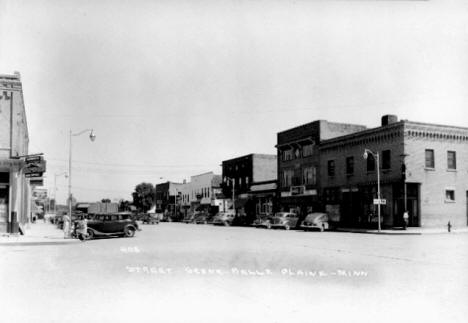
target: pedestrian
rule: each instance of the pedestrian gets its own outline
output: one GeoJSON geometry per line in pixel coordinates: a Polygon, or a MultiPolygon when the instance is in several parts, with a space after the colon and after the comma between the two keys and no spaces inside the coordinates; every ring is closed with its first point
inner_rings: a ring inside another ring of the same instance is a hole
{"type": "Polygon", "coordinates": [[[406,210],[403,214],[404,230],[406,230],[408,225],[409,215],[407,211],[406,210]]]}
{"type": "Polygon", "coordinates": [[[78,228],[77,233],[78,237],[81,241],[85,241],[87,238],[87,219],[88,218],[84,217],[78,223],[78,228]]]}
{"type": "Polygon", "coordinates": [[[64,238],[68,238],[70,234],[70,230],[71,224],[70,217],[67,215],[63,215],[63,224],[64,238]]]}

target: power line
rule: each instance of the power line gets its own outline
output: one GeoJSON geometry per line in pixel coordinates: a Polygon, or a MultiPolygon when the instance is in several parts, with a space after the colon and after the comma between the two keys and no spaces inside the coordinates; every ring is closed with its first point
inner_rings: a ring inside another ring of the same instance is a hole
{"type": "MultiPolygon", "coordinates": [[[[73,160],[73,163],[77,163],[94,165],[103,166],[126,167],[136,167],[159,168],[177,168],[196,167],[200,167],[213,166],[213,164],[184,164],[174,165],[162,164],[158,165],[154,164],[129,164],[107,163],[97,162],[85,161],[73,160]]],[[[47,158],[48,161],[53,161],[68,162],[68,160],[55,158],[47,158]]]]}

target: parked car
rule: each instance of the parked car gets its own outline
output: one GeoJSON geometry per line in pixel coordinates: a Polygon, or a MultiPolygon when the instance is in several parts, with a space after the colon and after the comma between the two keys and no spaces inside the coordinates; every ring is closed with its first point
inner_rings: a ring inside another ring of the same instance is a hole
{"type": "Polygon", "coordinates": [[[118,236],[133,237],[136,231],[141,231],[137,223],[133,218],[131,212],[120,212],[122,213],[102,214],[98,214],[88,221],[88,238],[91,239],[97,236],[118,236]]]}
{"type": "Polygon", "coordinates": [[[255,227],[259,228],[264,227],[266,228],[271,227],[271,224],[273,220],[273,216],[271,215],[264,215],[266,216],[261,216],[256,219],[253,224],[255,227]]]}
{"type": "Polygon", "coordinates": [[[156,213],[147,213],[142,216],[141,220],[143,224],[159,224],[159,218],[156,213]]]}
{"type": "Polygon", "coordinates": [[[329,221],[328,216],[326,213],[314,212],[316,213],[311,213],[306,216],[305,220],[301,223],[300,227],[305,230],[318,229],[321,231],[328,230],[330,226],[329,225],[329,221]]]}
{"type": "Polygon", "coordinates": [[[297,226],[299,218],[297,214],[289,212],[276,212],[270,224],[267,224],[267,228],[274,228],[281,227],[287,230],[294,228],[297,226]]]}
{"type": "Polygon", "coordinates": [[[195,212],[195,213],[193,217],[193,223],[198,224],[206,224],[211,220],[208,213],[204,211],[195,212]]]}
{"type": "Polygon", "coordinates": [[[223,225],[228,226],[232,225],[235,215],[234,211],[229,211],[225,212],[219,212],[213,219],[213,224],[218,225],[223,225]]]}

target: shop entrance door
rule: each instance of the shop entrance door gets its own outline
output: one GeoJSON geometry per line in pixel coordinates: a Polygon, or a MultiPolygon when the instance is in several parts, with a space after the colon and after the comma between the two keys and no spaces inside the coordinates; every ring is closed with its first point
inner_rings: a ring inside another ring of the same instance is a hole
{"type": "Polygon", "coordinates": [[[9,198],[8,194],[9,190],[7,185],[1,185],[0,183],[0,232],[7,232],[8,214],[9,210],[8,209],[8,204],[9,198]]]}

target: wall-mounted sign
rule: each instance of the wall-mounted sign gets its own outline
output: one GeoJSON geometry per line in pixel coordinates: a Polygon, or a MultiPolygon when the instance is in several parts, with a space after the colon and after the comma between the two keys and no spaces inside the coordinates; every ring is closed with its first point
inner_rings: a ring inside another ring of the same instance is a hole
{"type": "Polygon", "coordinates": [[[39,178],[31,178],[30,181],[30,185],[35,186],[43,186],[44,184],[43,178],[41,177],[37,177],[39,178]]]}
{"type": "Polygon", "coordinates": [[[24,171],[25,177],[41,177],[42,175],[46,170],[46,161],[42,159],[44,158],[41,156],[33,156],[29,157],[26,157],[25,160],[26,164],[24,168],[24,171]]]}
{"type": "Polygon", "coordinates": [[[303,186],[292,186],[291,189],[291,195],[303,195],[304,193],[304,191],[305,187],[303,186]]]}

